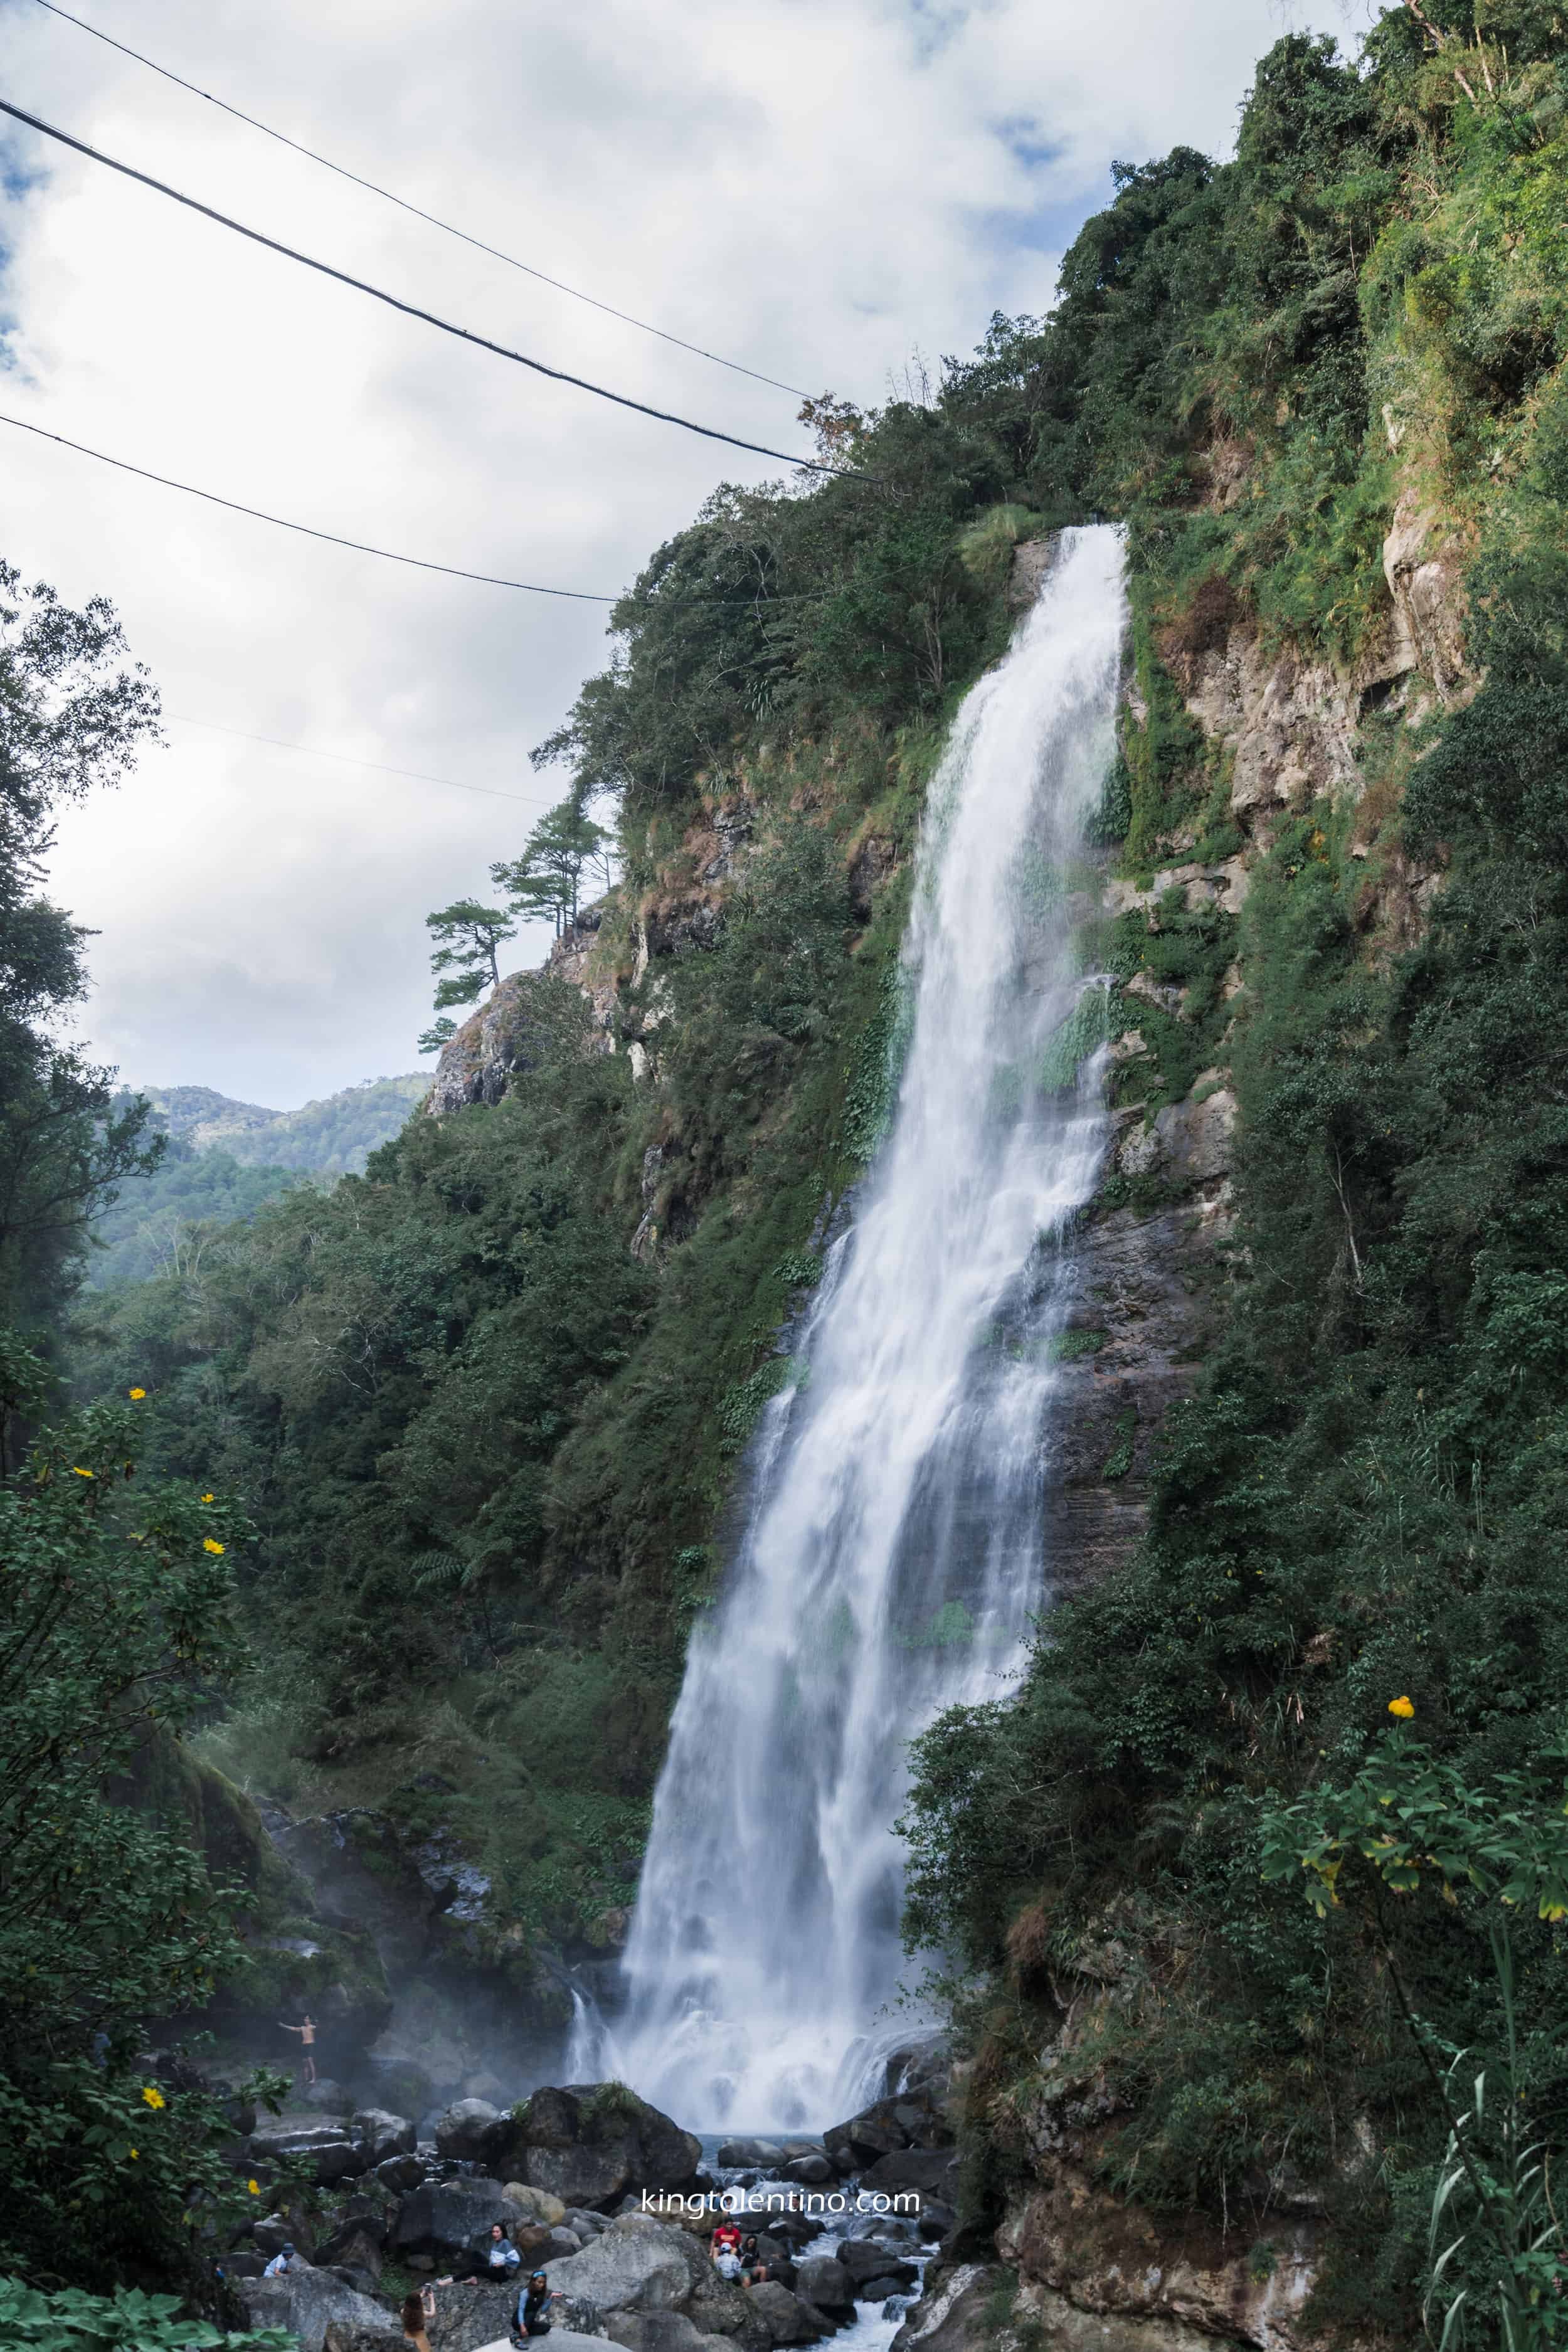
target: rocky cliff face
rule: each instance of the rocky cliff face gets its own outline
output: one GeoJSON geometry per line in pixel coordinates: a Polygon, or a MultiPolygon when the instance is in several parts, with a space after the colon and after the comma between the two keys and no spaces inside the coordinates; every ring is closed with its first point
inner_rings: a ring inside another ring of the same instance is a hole
{"type": "Polygon", "coordinates": [[[440,1053],[436,1076],[424,1106],[427,1115],[439,1118],[475,1103],[497,1104],[502,1099],[511,1078],[536,1062],[542,1018],[542,982],[555,979],[577,986],[591,1003],[607,1050],[613,1046],[614,990],[588,978],[589,958],[603,919],[603,904],[584,908],[553,946],[541,970],[509,975],[458,1030],[440,1053]]]}

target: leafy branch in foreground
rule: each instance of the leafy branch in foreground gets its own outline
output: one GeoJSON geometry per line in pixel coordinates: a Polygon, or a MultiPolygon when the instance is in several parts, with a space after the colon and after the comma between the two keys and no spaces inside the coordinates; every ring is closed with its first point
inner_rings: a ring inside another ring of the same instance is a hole
{"type": "Polygon", "coordinates": [[[1568,2341],[1568,2311],[1562,2301],[1568,2247],[1552,2201],[1547,2143],[1533,2134],[1525,2106],[1530,2075],[1520,2049],[1510,1913],[1529,1912],[1553,1927],[1568,1915],[1568,1780],[1562,1775],[1568,1742],[1546,1748],[1533,1768],[1500,1772],[1479,1788],[1405,1731],[1413,1706],[1403,1696],[1389,1704],[1401,1723],[1381,1738],[1359,1773],[1344,1788],[1311,1790],[1290,1804],[1266,1810],[1262,1822],[1263,1876],[1278,1884],[1305,1872],[1307,1897],[1321,1917],[1346,1904],[1345,1887],[1363,1910],[1408,2029],[1444,2111],[1449,2135],[1431,2206],[1424,2322],[1443,2352],[1462,2340],[1479,2284],[1492,2297],[1491,2316],[1507,2352],[1541,2352],[1568,2341]],[[1460,2110],[1454,2091],[1468,2053],[1460,2050],[1440,2069],[1432,2032],[1412,2005],[1395,1947],[1397,1925],[1384,1898],[1407,1899],[1433,1884],[1447,1905],[1484,1912],[1502,2021],[1501,2097],[1489,2099],[1487,2068],[1477,2071],[1469,2105],[1460,2110]]]}
{"type": "MultiPolygon", "coordinates": [[[[180,1785],[180,1738],[238,1653],[230,1620],[230,1548],[247,1530],[226,1505],[191,1487],[139,1488],[136,1465],[145,1392],[139,1387],[39,1437],[29,1459],[0,1489],[0,2140],[6,2189],[0,2205],[0,2261],[34,2279],[111,2284],[183,2269],[197,2216],[220,2223],[251,2196],[219,2162],[234,2122],[201,2084],[153,2079],[142,2046],[148,2026],[204,2004],[246,1961],[235,1922],[247,1891],[209,1874],[187,1822],[153,1792],[180,1785]]],[[[9,1339],[3,1355],[7,1390],[19,1393],[29,1370],[25,1349],[9,1339]]]]}

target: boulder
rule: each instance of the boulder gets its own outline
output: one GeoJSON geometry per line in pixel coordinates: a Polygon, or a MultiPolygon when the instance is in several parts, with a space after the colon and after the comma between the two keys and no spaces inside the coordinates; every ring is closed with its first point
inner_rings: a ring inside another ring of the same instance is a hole
{"type": "Polygon", "coordinates": [[[872,2299],[872,2289],[861,2283],[891,2277],[892,2283],[885,2292],[897,2293],[918,2280],[918,2266],[893,2254],[887,2246],[867,2240],[847,2240],[837,2248],[837,2258],[855,2284],[857,2299],[872,2299]]]}
{"type": "Polygon", "coordinates": [[[376,2179],[395,2194],[401,2194],[418,2187],[425,2177],[426,2168],[424,2160],[416,2154],[410,2153],[387,2158],[375,2166],[374,2174],[376,2179]]]}
{"type": "Polygon", "coordinates": [[[348,2267],[367,2276],[373,2288],[380,2280],[383,2258],[381,2232],[370,2221],[355,2217],[344,2222],[316,2248],[316,2263],[322,2268],[348,2267]]]}
{"type": "Polygon", "coordinates": [[[926,2148],[951,2147],[954,2136],[939,2093],[945,2087],[940,2075],[930,2085],[884,2097],[846,2122],[833,2126],[823,2137],[826,2151],[843,2169],[848,2158],[859,2165],[871,2164],[883,2156],[910,2147],[926,2148]]]}
{"type": "Polygon", "coordinates": [[[586,2242],[588,2238],[598,2235],[610,2226],[609,2217],[594,2210],[577,2207],[566,2209],[563,2216],[564,2223],[586,2242]]]}
{"type": "Polygon", "coordinates": [[[243,2249],[226,2252],[222,2257],[221,2267],[223,2273],[230,2279],[258,2278],[263,2273],[268,2257],[258,2252],[253,2252],[243,2249]]]}
{"type": "Polygon", "coordinates": [[[567,2209],[560,2199],[521,2181],[508,2181],[505,2185],[504,2194],[516,2204],[526,2221],[550,2228],[569,2221],[567,2209]]]}
{"type": "MultiPolygon", "coordinates": [[[[895,2352],[977,2352],[993,2342],[994,2331],[985,2314],[1000,2288],[1013,2288],[1016,2276],[995,2263],[963,2263],[934,2275],[924,2296],[909,2310],[890,2350],[895,2352]]],[[[1103,2325],[1096,2318],[1086,2323],[1086,2337],[1103,2325]]]]}
{"type": "Polygon", "coordinates": [[[517,2208],[505,2198],[500,2183],[483,2178],[462,2178],[447,2181],[426,2183],[406,2198],[399,2210],[392,2242],[398,2255],[431,2255],[452,2259],[478,2252],[488,2239],[491,2226],[499,2221],[510,2232],[519,2219],[517,2208]]]}
{"type": "Polygon", "coordinates": [[[907,2149],[886,2155],[868,2167],[862,2176],[862,2190],[868,2192],[916,2191],[923,2198],[940,2196],[944,2202],[955,2202],[957,2161],[953,2149],[907,2149]]]}
{"type": "Polygon", "coordinates": [[[416,2132],[414,2122],[385,2109],[369,2108],[357,2111],[350,2117],[350,2135],[364,2148],[372,2167],[400,2155],[412,2154],[416,2147],[416,2132]]]}
{"type": "Polygon", "coordinates": [[[731,2352],[726,2338],[702,2334],[685,2315],[677,2311],[647,2313],[627,2311],[605,2315],[605,2326],[610,2340],[622,2346],[626,2352],[731,2352]]]}
{"type": "Polygon", "coordinates": [[[832,2256],[816,2256],[798,2263],[796,2269],[795,2291],[797,2296],[822,2311],[833,2314],[852,2315],[855,2299],[854,2283],[848,2268],[832,2256]]]}
{"type": "Polygon", "coordinates": [[[718,2151],[716,2161],[723,2168],[732,2168],[748,2167],[769,2168],[777,2166],[783,2159],[784,2150],[775,2144],[758,2138],[739,2138],[723,2142],[718,2151]]]}
{"type": "Polygon", "coordinates": [[[760,2314],[768,2327],[771,2343],[775,2346],[795,2346],[816,2342],[829,2331],[820,2313],[783,2284],[770,2280],[756,2284],[750,2291],[752,2310],[760,2314]]]}
{"type": "Polygon", "coordinates": [[[302,2352],[323,2352],[327,2327],[331,2324],[386,2335],[390,2317],[384,2308],[329,2273],[297,2258],[278,2277],[235,2281],[252,2328],[280,2327],[292,2331],[302,2352]]]}
{"type": "Polygon", "coordinates": [[[551,2287],[574,2299],[587,2300],[604,2310],[652,2312],[670,2309],[688,2299],[692,2290],[692,2273],[678,2231],[656,2228],[646,2231],[608,2230],[579,2252],[544,2265],[551,2287]]]}
{"type": "Polygon", "coordinates": [[[892,2299],[901,2300],[906,2295],[906,2284],[890,2273],[866,2282],[857,2292],[857,2300],[871,2302],[882,2305],[892,2299]]]}
{"type": "Polygon", "coordinates": [[[619,2084],[537,2089],[511,2127],[518,2178],[526,2185],[546,2190],[568,2205],[607,2208],[632,2188],[684,2191],[691,2184],[701,2158],[700,2142],[619,2084]]]}
{"type": "Polygon", "coordinates": [[[337,2320],[329,2322],[324,2339],[324,2352],[407,2352],[407,2342],[400,2325],[388,2314],[383,2314],[384,2325],[379,2330],[337,2320]]]}
{"type": "Polygon", "coordinates": [[[458,2100],[440,2115],[435,2127],[435,2140],[439,2156],[446,2160],[470,2161],[487,2159],[496,2137],[494,2127],[507,2120],[489,2101],[473,2097],[458,2100]]]}
{"type": "Polygon", "coordinates": [[[784,2167],[784,2178],[805,2185],[821,2185],[836,2179],[836,2167],[824,2152],[814,2151],[787,2161],[784,2167]]]}

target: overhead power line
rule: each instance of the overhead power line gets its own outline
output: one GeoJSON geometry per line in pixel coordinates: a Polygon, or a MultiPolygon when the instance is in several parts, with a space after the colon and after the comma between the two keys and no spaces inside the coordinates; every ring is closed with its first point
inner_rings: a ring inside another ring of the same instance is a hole
{"type": "Polygon", "coordinates": [[[616,596],[518,582],[388,551],[285,519],[176,480],[87,446],[27,421],[0,412],[0,424],[12,425],[139,478],[294,532],[411,567],[531,593],[609,604],[619,601],[616,596]]]}
{"type": "Polygon", "coordinates": [[[164,717],[173,723],[195,727],[251,742],[409,780],[423,781],[494,797],[500,797],[542,812],[554,804],[539,799],[447,778],[340,754],[314,746],[301,745],[170,711],[164,717]]]}
{"type": "MultiPolygon", "coordinates": [[[[140,478],[301,535],[407,566],[486,584],[557,598],[612,604],[625,601],[626,592],[615,595],[528,583],[388,551],[292,520],[174,479],[52,432],[34,423],[0,412],[0,425],[8,425],[140,478]]],[[[760,588],[753,595],[734,597],[691,595],[681,603],[739,610],[820,601],[820,591],[777,593],[760,588]]]]}
{"type": "Polygon", "coordinates": [[[624,311],[556,278],[477,237],[314,151],[187,79],[49,0],[37,0],[37,5],[168,80],[314,163],[483,253],[604,313],[708,361],[804,400],[813,396],[763,373],[717,354],[624,311]]]}
{"type": "Polygon", "coordinates": [[[843,475],[869,483],[876,478],[757,444],[624,395],[483,337],[324,262],[294,249],[102,152],[8,101],[0,99],[0,111],[51,139],[264,247],[449,335],[558,382],[565,383],[635,412],[721,443],[825,476],[843,475]]]}

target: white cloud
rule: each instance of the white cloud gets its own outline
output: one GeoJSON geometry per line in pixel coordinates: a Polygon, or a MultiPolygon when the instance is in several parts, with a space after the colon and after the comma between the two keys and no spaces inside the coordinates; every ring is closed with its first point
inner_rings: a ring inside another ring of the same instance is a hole
{"type": "MultiPolygon", "coordinates": [[[[993,309],[1044,309],[1063,236],[1106,194],[1111,156],[1146,157],[1182,141],[1223,152],[1255,59],[1287,21],[1274,0],[993,0],[948,7],[862,0],[597,0],[570,9],[480,0],[284,0],[260,13],[245,0],[80,0],[103,28],[280,128],[568,282],[790,383],[875,401],[909,352],[967,350],[993,309]]],[[[515,577],[616,591],[723,476],[756,480],[780,469],[631,415],[469,350],[253,247],[95,166],[27,141],[14,153],[48,176],[3,206],[14,365],[0,406],[144,466],[349,536],[515,577]]],[[[171,748],[62,828],[54,887],[97,929],[89,1038],[134,1080],[198,1082],[284,1107],[377,1070],[406,1069],[429,1008],[423,918],[514,847],[531,811],[170,725],[171,748]]],[[[0,428],[6,554],[74,599],[109,593],[174,713],[544,799],[525,757],[604,656],[602,614],[378,564],[224,515],[0,428]]],[[[788,450],[803,445],[790,398],[669,348],[450,240],[281,149],[21,0],[1,8],[16,101],[256,226],[456,320],[647,400],[788,450]]]]}

